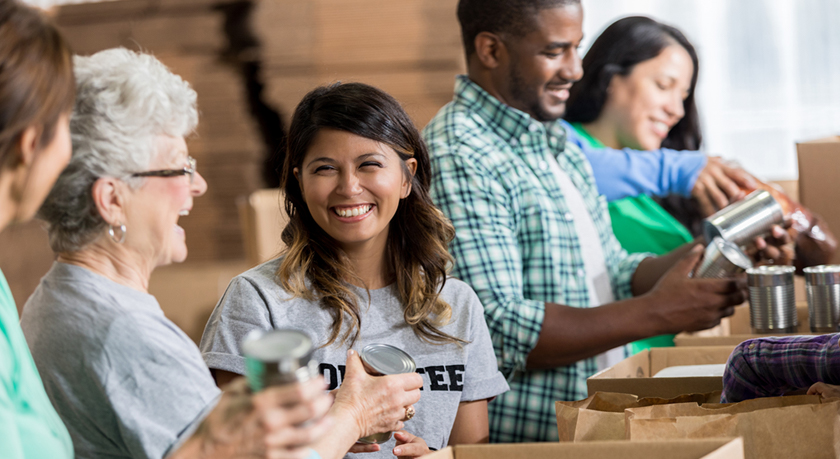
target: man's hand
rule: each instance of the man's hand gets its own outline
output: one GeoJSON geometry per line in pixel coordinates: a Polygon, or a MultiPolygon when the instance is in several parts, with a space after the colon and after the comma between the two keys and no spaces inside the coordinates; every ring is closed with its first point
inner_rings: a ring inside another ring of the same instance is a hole
{"type": "Polygon", "coordinates": [[[692,190],[692,196],[697,199],[704,217],[709,216],[733,202],[743,198],[745,194],[741,188],[754,189],[758,186],[753,177],[742,169],[717,157],[709,157],[706,165],[699,175],[692,190]]]}
{"type": "Polygon", "coordinates": [[[661,323],[662,333],[677,333],[683,331],[694,331],[710,328],[718,324],[722,318],[733,314],[735,306],[744,302],[748,296],[744,277],[733,279],[692,279],[687,276],[695,267],[703,253],[703,245],[697,245],[674,265],[645,296],[649,298],[652,311],[661,323]]]}

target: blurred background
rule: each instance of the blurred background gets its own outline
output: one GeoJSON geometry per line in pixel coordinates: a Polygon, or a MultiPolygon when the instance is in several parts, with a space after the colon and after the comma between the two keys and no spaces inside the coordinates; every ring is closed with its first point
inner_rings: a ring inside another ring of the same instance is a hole
{"type": "MultiPolygon", "coordinates": [[[[190,254],[187,263],[156,270],[149,287],[168,316],[194,339],[200,338],[206,319],[230,279],[267,256],[244,248],[253,237],[246,198],[257,190],[277,185],[276,169],[290,115],[301,96],[317,85],[337,81],[362,81],[382,88],[400,100],[419,127],[424,126],[439,108],[451,99],[455,76],[465,70],[455,9],[458,0],[115,0],[98,2],[29,0],[31,4],[49,9],[76,53],[87,54],[118,46],[152,53],[196,88],[201,116],[197,134],[187,143],[209,185],[208,194],[197,200],[192,213],[179,221],[187,233],[190,254]]],[[[584,0],[584,51],[605,26],[626,15],[646,15],[680,28],[695,46],[701,63],[697,93],[706,151],[739,161],[746,169],[766,179],[788,181],[798,179],[795,142],[840,134],[840,2],[831,0],[584,0]]],[[[0,266],[8,279],[19,309],[53,261],[44,232],[36,222],[0,233],[0,266]]],[[[277,209],[280,203],[269,201],[262,204],[277,209]]]]}

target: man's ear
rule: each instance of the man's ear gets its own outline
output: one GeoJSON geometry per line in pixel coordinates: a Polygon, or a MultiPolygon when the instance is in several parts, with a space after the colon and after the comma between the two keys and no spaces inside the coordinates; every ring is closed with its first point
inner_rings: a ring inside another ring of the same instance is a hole
{"type": "Polygon", "coordinates": [[[474,42],[476,57],[483,66],[489,69],[494,69],[499,66],[504,53],[506,53],[506,47],[499,36],[490,32],[480,32],[475,38],[474,42]]]}
{"type": "Polygon", "coordinates": [[[125,194],[126,190],[126,185],[121,181],[111,177],[103,177],[96,180],[92,188],[92,196],[98,212],[106,223],[114,226],[126,224],[125,194]]]}

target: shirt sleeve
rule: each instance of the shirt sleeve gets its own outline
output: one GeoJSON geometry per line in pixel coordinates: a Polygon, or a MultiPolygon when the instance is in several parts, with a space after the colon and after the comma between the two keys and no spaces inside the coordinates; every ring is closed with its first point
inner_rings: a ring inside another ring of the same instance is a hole
{"type": "MultiPolygon", "coordinates": [[[[10,397],[13,386],[13,382],[9,374],[3,371],[11,367],[11,362],[6,361],[0,363],[0,432],[2,432],[2,441],[3,457],[10,459],[23,459],[25,456],[18,429],[14,404],[10,397]]],[[[4,359],[8,359],[13,356],[12,350],[4,336],[0,336],[0,354],[4,359]]]]}
{"type": "Polygon", "coordinates": [[[732,403],[760,397],[780,396],[787,392],[800,389],[806,389],[817,382],[840,385],[840,333],[827,335],[761,338],[745,341],[736,347],[728,360],[723,378],[722,403],[732,403]]]}
{"type": "Polygon", "coordinates": [[[509,390],[507,382],[498,368],[490,336],[483,313],[483,308],[475,292],[469,286],[464,285],[467,294],[464,300],[470,312],[470,329],[468,339],[469,340],[463,393],[461,398],[462,402],[488,399],[499,395],[509,390]]]}
{"type": "Polygon", "coordinates": [[[113,323],[103,344],[104,355],[108,365],[107,377],[103,379],[105,395],[113,410],[120,433],[132,458],[161,458],[214,407],[221,392],[216,386],[193,343],[189,342],[184,346],[174,345],[173,335],[178,333],[144,314],[131,314],[113,323]]]}
{"type": "Polygon", "coordinates": [[[608,201],[612,201],[642,194],[660,196],[671,194],[689,196],[700,173],[707,163],[707,155],[698,151],[680,151],[668,149],[662,149],[651,151],[643,151],[628,149],[594,148],[580,138],[574,129],[567,129],[569,140],[582,150],[592,167],[599,193],[605,195],[608,201]]]}
{"type": "Polygon", "coordinates": [[[449,248],[455,260],[453,275],[470,285],[476,292],[484,308],[484,315],[490,330],[499,367],[505,375],[510,375],[518,369],[525,370],[527,357],[538,341],[544,316],[544,302],[526,298],[523,291],[522,258],[517,241],[514,218],[510,212],[509,194],[490,172],[464,156],[448,153],[445,147],[437,146],[433,160],[432,193],[436,204],[451,220],[456,230],[456,236],[449,248]]]}
{"type": "Polygon", "coordinates": [[[200,343],[200,350],[208,368],[227,371],[242,375],[245,375],[245,361],[240,349],[241,342],[247,334],[256,329],[270,330],[272,326],[269,315],[268,302],[261,290],[249,280],[242,276],[237,276],[231,282],[211,315],[200,343]]]}

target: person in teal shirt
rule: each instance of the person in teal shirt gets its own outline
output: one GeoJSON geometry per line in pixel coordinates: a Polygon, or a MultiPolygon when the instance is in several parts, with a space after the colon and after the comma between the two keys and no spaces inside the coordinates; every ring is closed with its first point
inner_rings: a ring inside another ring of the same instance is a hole
{"type": "MultiPolygon", "coordinates": [[[[0,4],[0,165],[0,229],[32,218],[58,176],[70,159],[71,149],[69,130],[69,119],[75,95],[71,50],[57,31],[41,13],[14,1],[2,0],[0,4]]],[[[73,447],[67,430],[49,401],[19,325],[18,312],[5,278],[0,273],[0,455],[5,459],[34,458],[64,459],[73,457],[73,447]]]]}
{"type": "MultiPolygon", "coordinates": [[[[0,0],[0,229],[32,219],[71,157],[70,120],[76,94],[71,50],[57,30],[42,13],[14,0],[0,0]]],[[[346,427],[323,415],[333,402],[321,377],[307,383],[267,389],[252,395],[243,389],[243,379],[226,391],[209,415],[169,458],[274,457],[320,459],[319,453],[308,447],[311,441],[346,427]]],[[[5,278],[0,272],[0,459],[71,459],[74,454],[71,436],[50,402],[20,326],[18,312],[5,278]]],[[[370,390],[367,386],[358,388],[358,394],[370,390]]],[[[325,459],[336,459],[340,454],[331,455],[325,459]]]]}

